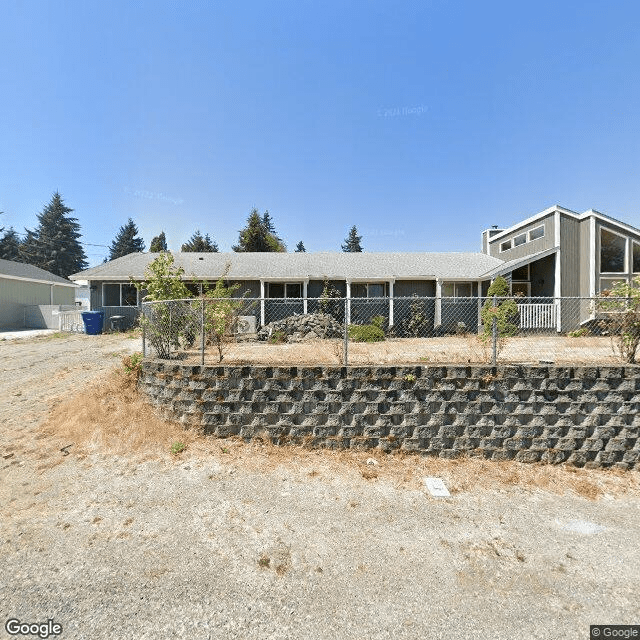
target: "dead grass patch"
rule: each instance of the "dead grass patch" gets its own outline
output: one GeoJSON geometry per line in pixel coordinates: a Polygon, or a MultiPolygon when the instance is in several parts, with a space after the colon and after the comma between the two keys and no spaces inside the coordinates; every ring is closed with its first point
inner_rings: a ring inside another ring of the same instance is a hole
{"type": "Polygon", "coordinates": [[[137,391],[134,378],[116,370],[75,395],[60,401],[52,410],[41,428],[44,435],[51,436],[66,444],[73,443],[72,452],[85,454],[98,452],[123,454],[130,453],[169,453],[171,445],[177,440],[188,445],[197,437],[197,431],[185,429],[182,425],[163,419],[145,400],[137,391]]]}

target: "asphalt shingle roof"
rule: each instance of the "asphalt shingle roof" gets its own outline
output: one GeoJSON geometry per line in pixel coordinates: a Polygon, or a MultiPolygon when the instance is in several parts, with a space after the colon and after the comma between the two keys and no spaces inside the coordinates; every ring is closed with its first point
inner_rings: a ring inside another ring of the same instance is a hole
{"type": "MultiPolygon", "coordinates": [[[[491,269],[503,264],[503,260],[481,253],[376,253],[372,252],[352,253],[337,252],[315,253],[182,253],[174,252],[175,264],[184,268],[184,279],[215,279],[223,273],[226,265],[231,265],[227,278],[234,280],[323,278],[348,279],[435,278],[478,278],[491,269]]],[[[73,280],[127,280],[131,277],[142,281],[146,267],[160,254],[154,253],[134,253],[69,276],[73,280]]]]}
{"type": "Polygon", "coordinates": [[[49,282],[56,284],[71,286],[75,286],[73,283],[66,279],[58,276],[47,271],[29,264],[1,259],[0,260],[0,277],[7,276],[32,280],[49,282]]]}

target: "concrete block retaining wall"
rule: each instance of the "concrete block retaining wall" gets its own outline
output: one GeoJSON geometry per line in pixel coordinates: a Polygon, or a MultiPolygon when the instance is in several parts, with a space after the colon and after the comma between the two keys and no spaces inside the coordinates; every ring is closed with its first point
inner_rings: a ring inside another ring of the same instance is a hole
{"type": "Polygon", "coordinates": [[[640,368],[636,367],[451,366],[349,367],[188,366],[168,361],[146,360],[138,386],[169,417],[200,428],[219,437],[238,436],[248,440],[259,438],[282,444],[290,442],[333,448],[375,448],[387,451],[398,449],[443,457],[456,457],[463,452],[497,460],[515,459],[525,462],[568,462],[578,466],[632,468],[640,459],[640,368]]]}

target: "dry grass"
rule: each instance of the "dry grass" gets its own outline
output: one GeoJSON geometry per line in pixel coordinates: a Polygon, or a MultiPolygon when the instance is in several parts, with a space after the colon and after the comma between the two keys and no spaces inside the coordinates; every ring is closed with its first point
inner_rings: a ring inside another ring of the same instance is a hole
{"type": "Polygon", "coordinates": [[[197,438],[195,430],[185,430],[181,425],[162,419],[137,391],[134,379],[118,369],[108,376],[92,384],[81,392],[60,402],[54,407],[41,427],[44,434],[55,437],[65,444],[73,443],[73,453],[88,453],[99,452],[123,454],[130,453],[156,454],[162,451],[169,452],[171,445],[178,440],[188,446],[197,438]]]}
{"type": "Polygon", "coordinates": [[[63,400],[51,412],[42,428],[47,435],[55,437],[61,446],[73,443],[71,454],[83,456],[92,453],[113,453],[139,459],[215,459],[222,464],[236,466],[252,472],[267,473],[283,467],[305,479],[348,476],[351,481],[388,482],[399,488],[424,491],[423,478],[429,476],[442,477],[452,493],[502,489],[515,486],[529,490],[538,489],[559,494],[571,492],[589,499],[595,499],[606,494],[640,493],[640,473],[615,470],[589,470],[566,466],[491,461],[474,457],[464,457],[452,460],[403,453],[385,454],[378,451],[308,449],[304,446],[279,446],[258,442],[246,443],[239,439],[218,439],[163,419],[138,393],[131,379],[120,372],[114,373],[73,397],[63,400]],[[177,456],[170,455],[171,445],[178,441],[186,445],[185,452],[177,456]],[[372,467],[365,463],[372,456],[379,463],[372,467]]]}
{"type": "MultiPolygon", "coordinates": [[[[491,357],[491,344],[484,342],[475,334],[434,338],[407,338],[391,339],[376,343],[360,343],[350,342],[348,347],[349,365],[400,364],[481,364],[489,362],[491,357]]],[[[590,337],[572,338],[556,335],[520,336],[504,340],[499,349],[499,363],[537,363],[541,360],[570,365],[593,364],[620,364],[620,358],[613,352],[610,339],[606,337],[590,337]]],[[[343,342],[340,338],[298,343],[271,344],[260,342],[243,342],[230,345],[224,359],[223,364],[307,365],[340,365],[343,361],[343,342]]],[[[195,350],[184,353],[187,362],[200,363],[200,354],[195,350]]],[[[205,355],[205,363],[215,365],[219,359],[210,348],[205,355]]]]}

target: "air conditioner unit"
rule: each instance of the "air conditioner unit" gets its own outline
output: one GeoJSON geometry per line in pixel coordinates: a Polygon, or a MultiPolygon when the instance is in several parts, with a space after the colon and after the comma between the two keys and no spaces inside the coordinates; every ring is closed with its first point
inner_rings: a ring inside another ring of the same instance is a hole
{"type": "Polygon", "coordinates": [[[237,335],[256,334],[256,317],[252,315],[250,316],[239,316],[237,321],[236,332],[237,335]]]}

